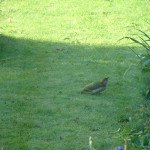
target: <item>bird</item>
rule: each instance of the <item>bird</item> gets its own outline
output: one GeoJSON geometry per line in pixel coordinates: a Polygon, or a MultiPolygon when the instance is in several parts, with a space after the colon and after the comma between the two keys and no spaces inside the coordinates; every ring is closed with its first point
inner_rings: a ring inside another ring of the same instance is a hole
{"type": "Polygon", "coordinates": [[[106,87],[108,80],[109,77],[105,77],[107,78],[102,79],[102,81],[98,81],[90,83],[90,84],[85,86],[80,92],[81,94],[85,92],[90,92],[92,94],[96,94],[96,93],[104,91],[106,88],[106,87]]]}

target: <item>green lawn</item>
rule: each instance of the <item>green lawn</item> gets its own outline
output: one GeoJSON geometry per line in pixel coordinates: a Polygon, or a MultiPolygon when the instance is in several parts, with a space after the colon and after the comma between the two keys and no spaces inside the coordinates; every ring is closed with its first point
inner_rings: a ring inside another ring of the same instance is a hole
{"type": "Polygon", "coordinates": [[[5,0],[0,2],[0,119],[0,147],[4,146],[4,150],[89,150],[89,136],[92,136],[93,145],[93,149],[98,150],[112,150],[118,145],[124,145],[123,138],[118,130],[122,131],[133,127],[138,126],[132,117],[130,122],[121,121],[131,116],[132,112],[127,110],[135,108],[144,100],[142,94],[145,89],[145,85],[148,74],[142,72],[137,57],[130,51],[129,46],[132,46],[137,52],[142,52],[141,48],[134,45],[129,45],[129,41],[116,42],[122,37],[131,34],[130,27],[139,28],[147,32],[148,26],[146,22],[149,18],[150,2],[147,0],[98,0],[89,1],[77,0],[23,0],[5,0]],[[108,76],[109,80],[107,90],[100,94],[95,95],[85,94],[80,95],[80,90],[88,83],[99,80],[108,76]]]}

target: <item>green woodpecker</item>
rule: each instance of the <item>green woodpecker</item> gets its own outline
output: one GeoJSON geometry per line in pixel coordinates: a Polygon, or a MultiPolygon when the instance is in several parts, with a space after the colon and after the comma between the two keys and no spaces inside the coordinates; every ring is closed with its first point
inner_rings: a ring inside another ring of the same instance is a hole
{"type": "Polygon", "coordinates": [[[81,94],[84,92],[91,92],[91,94],[96,94],[96,93],[104,91],[106,89],[107,81],[108,83],[108,78],[109,77],[105,78],[101,81],[97,81],[90,84],[86,86],[81,90],[81,94]]]}

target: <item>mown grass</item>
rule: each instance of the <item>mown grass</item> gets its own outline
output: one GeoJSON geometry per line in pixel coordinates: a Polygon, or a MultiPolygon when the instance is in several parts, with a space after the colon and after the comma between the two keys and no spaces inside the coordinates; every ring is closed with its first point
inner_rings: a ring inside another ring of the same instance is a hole
{"type": "MultiPolygon", "coordinates": [[[[127,42],[116,43],[118,40],[129,33],[126,27],[131,26],[137,26],[143,29],[147,29],[144,22],[149,18],[149,1],[130,0],[124,1],[104,1],[106,0],[86,2],[80,0],[72,1],[53,1],[43,0],[31,1],[6,0],[1,2],[0,47],[0,59],[10,58],[10,60],[0,62],[1,73],[0,84],[1,97],[0,106],[0,146],[4,146],[4,149],[14,150],[39,149],[69,149],[89,149],[88,140],[91,135],[94,149],[112,150],[116,145],[123,145],[124,141],[117,130],[121,127],[121,129],[139,126],[134,122],[134,118],[129,122],[123,121],[131,116],[132,111],[125,111],[134,108],[144,100],[142,93],[145,89],[145,83],[149,74],[142,74],[141,69],[138,63],[138,60],[132,52],[128,50],[127,42]],[[85,84],[99,80],[106,76],[110,77],[107,90],[101,94],[91,96],[87,94],[80,95],[79,91],[85,84]]],[[[142,50],[138,47],[134,47],[140,52],[142,50]]]]}

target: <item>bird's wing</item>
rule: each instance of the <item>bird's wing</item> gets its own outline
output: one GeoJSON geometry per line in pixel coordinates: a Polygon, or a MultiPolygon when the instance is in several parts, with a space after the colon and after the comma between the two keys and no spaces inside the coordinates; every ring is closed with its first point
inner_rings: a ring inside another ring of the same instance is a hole
{"type": "Polygon", "coordinates": [[[97,82],[94,82],[88,85],[83,88],[84,91],[91,91],[96,89],[102,86],[102,85],[99,81],[95,81],[97,82]]]}
{"type": "Polygon", "coordinates": [[[99,87],[99,88],[92,90],[92,94],[93,94],[104,91],[106,89],[103,87],[99,87]]]}

